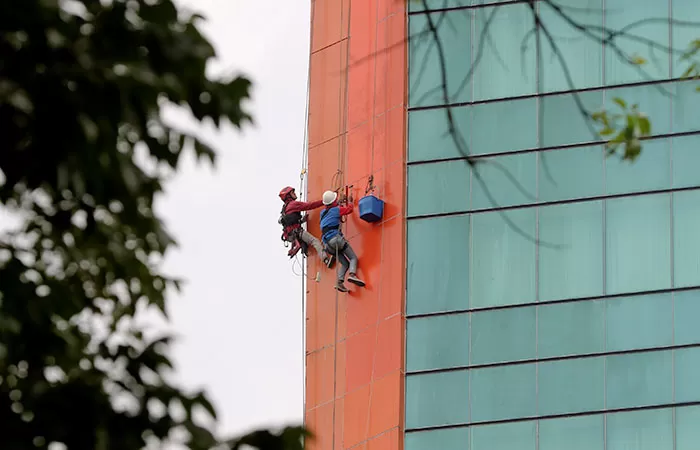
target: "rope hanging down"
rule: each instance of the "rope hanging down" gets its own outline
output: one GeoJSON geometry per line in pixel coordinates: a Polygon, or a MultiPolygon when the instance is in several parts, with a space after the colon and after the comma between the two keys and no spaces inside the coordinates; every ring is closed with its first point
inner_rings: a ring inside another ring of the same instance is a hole
{"type": "MultiPolygon", "coordinates": [[[[301,342],[302,390],[302,426],[306,426],[306,324],[306,278],[304,260],[302,256],[301,271],[301,324],[300,322],[301,342]]],[[[307,73],[306,102],[305,106],[303,139],[302,146],[302,158],[301,165],[299,194],[304,198],[304,194],[306,194],[305,181],[306,168],[308,163],[308,140],[310,97],[311,59],[309,56],[309,65],[307,73]]],[[[309,13],[310,21],[309,54],[311,53],[313,42],[314,14],[314,2],[310,2],[310,9],[309,13]]],[[[306,444],[304,436],[302,438],[302,447],[306,444]]]]}

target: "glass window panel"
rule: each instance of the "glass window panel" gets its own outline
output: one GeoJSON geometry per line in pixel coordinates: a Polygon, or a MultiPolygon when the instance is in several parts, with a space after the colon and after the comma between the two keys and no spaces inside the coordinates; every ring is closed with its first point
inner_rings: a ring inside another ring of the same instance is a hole
{"type": "Polygon", "coordinates": [[[559,419],[545,420],[541,420],[539,424],[539,450],[603,450],[604,446],[604,415],[593,415],[589,416],[571,417],[559,419]]]}
{"type": "Polygon", "coordinates": [[[472,331],[471,364],[483,364],[535,358],[536,354],[536,309],[531,307],[474,312],[471,319],[472,331]]]}
{"type": "Polygon", "coordinates": [[[606,159],[606,190],[608,194],[618,194],[654,190],[667,189],[671,187],[670,153],[670,139],[658,139],[643,142],[642,153],[634,162],[624,160],[618,155],[614,155],[606,159]]]}
{"type": "Polygon", "coordinates": [[[658,294],[656,295],[626,297],[608,299],[606,303],[606,319],[607,323],[606,334],[606,350],[611,352],[673,345],[673,311],[671,294],[658,294]]]}
{"type": "Polygon", "coordinates": [[[607,428],[606,432],[607,450],[673,450],[673,433],[672,408],[607,414],[607,428]]]}
{"type": "Polygon", "coordinates": [[[473,52],[474,64],[476,68],[473,77],[475,101],[518,96],[536,93],[536,46],[533,39],[530,45],[523,48],[521,44],[532,28],[532,14],[528,6],[522,4],[505,5],[492,8],[480,8],[475,10],[474,41],[473,52]]]}
{"type": "Polygon", "coordinates": [[[700,190],[694,191],[677,192],[673,194],[674,260],[674,285],[678,287],[700,285],[700,232],[700,190]]]}
{"type": "MultiPolygon", "coordinates": [[[[568,81],[558,55],[543,33],[541,36],[542,54],[540,58],[540,76],[542,92],[565,91],[600,86],[602,82],[602,62],[603,48],[601,40],[597,41],[584,36],[580,30],[574,28],[552,8],[548,4],[543,2],[540,7],[540,18],[552,35],[572,79],[573,87],[568,81]]],[[[561,6],[568,17],[578,23],[588,25],[594,33],[593,27],[603,27],[602,0],[559,0],[556,4],[561,6]]],[[[528,45],[536,45],[533,35],[528,45]]]]}
{"type": "Polygon", "coordinates": [[[510,365],[470,370],[471,376],[471,422],[477,422],[527,417],[536,415],[536,364],[510,365]]]}
{"type": "MultiPolygon", "coordinates": [[[[679,21],[686,22],[686,24],[672,23],[672,42],[674,48],[685,50],[690,48],[690,44],[699,37],[697,23],[700,22],[700,9],[696,0],[671,0],[672,11],[671,12],[673,21],[679,21]],[[692,25],[688,26],[689,21],[692,25]]],[[[689,66],[689,61],[680,61],[680,55],[672,55],[673,67],[673,77],[678,78],[684,73],[689,66]]]]}
{"type": "MultiPolygon", "coordinates": [[[[468,6],[472,6],[477,1],[481,3],[488,3],[491,1],[487,0],[426,0],[425,3],[421,0],[417,1],[412,1],[406,2],[408,5],[409,12],[424,11],[427,4],[427,10],[468,6]]],[[[409,16],[410,21],[411,19],[416,16],[409,16]]]]}
{"type": "Polygon", "coordinates": [[[604,409],[605,392],[604,387],[605,374],[604,357],[597,357],[554,361],[539,363],[538,384],[538,415],[562,414],[601,410],[604,409]]]}
{"type": "Polygon", "coordinates": [[[670,206],[670,194],[660,194],[607,200],[606,223],[606,293],[611,294],[670,288],[670,282],[670,206]]]}
{"type": "MultiPolygon", "coordinates": [[[[542,147],[553,147],[599,140],[596,131],[586,119],[572,94],[559,95],[542,97],[541,102],[541,110],[542,122],[540,126],[542,147]]],[[[586,111],[596,111],[602,109],[603,99],[603,91],[598,91],[578,92],[578,97],[586,111]]]]}
{"type": "MultiPolygon", "coordinates": [[[[616,47],[607,44],[605,51],[605,76],[606,84],[620,84],[644,81],[651,79],[665,79],[670,77],[669,65],[670,61],[668,52],[652,49],[647,43],[629,39],[619,38],[614,40],[616,47]],[[631,65],[627,60],[636,56],[644,58],[647,62],[640,66],[631,65]],[[616,52],[616,48],[622,52],[622,57],[616,52]]],[[[669,7],[667,1],[647,1],[640,8],[640,0],[606,0],[605,7],[605,27],[611,30],[619,30],[643,20],[651,18],[660,19],[669,19],[669,7]]],[[[669,47],[669,26],[667,21],[656,20],[643,23],[627,31],[637,36],[641,36],[664,46],[669,47]]]]}
{"type": "Polygon", "coordinates": [[[589,197],[603,194],[603,169],[604,149],[600,146],[592,146],[567,149],[560,149],[553,151],[541,151],[540,156],[539,179],[539,200],[545,202],[589,197]]]}
{"type": "Polygon", "coordinates": [[[672,138],[672,145],[673,187],[676,188],[683,187],[700,186],[700,172],[697,167],[700,167],[700,134],[695,135],[683,136],[672,138]]]}
{"type": "Polygon", "coordinates": [[[674,303],[674,345],[682,345],[696,343],[700,343],[700,326],[698,326],[698,318],[700,318],[700,291],[696,290],[677,292],[673,293],[674,303]]]}
{"type": "Polygon", "coordinates": [[[700,424],[700,406],[684,407],[676,408],[676,450],[696,450],[700,449],[700,427],[697,425],[700,424]]]}
{"type": "MultiPolygon", "coordinates": [[[[408,111],[408,161],[410,162],[459,157],[463,155],[455,144],[453,137],[448,133],[448,121],[445,109],[428,109],[428,110],[408,111]]],[[[470,113],[468,107],[452,108],[451,109],[454,124],[463,136],[468,132],[470,113]]]]}
{"type": "Polygon", "coordinates": [[[404,450],[427,450],[431,449],[450,450],[469,450],[469,436],[470,432],[469,428],[454,428],[450,429],[444,429],[406,433],[405,440],[404,450]]]}
{"type": "Polygon", "coordinates": [[[538,356],[542,358],[603,352],[605,331],[604,300],[588,300],[577,302],[542,305],[538,307],[538,356]]]}
{"type": "Polygon", "coordinates": [[[698,85],[697,81],[684,81],[674,83],[675,91],[673,98],[673,114],[672,118],[673,124],[673,132],[678,133],[696,131],[700,131],[700,120],[697,119],[700,115],[700,104],[697,100],[698,93],[696,89],[698,85]]]}
{"type": "Polygon", "coordinates": [[[416,165],[408,167],[407,180],[407,214],[411,216],[462,211],[466,211],[469,207],[470,169],[465,161],[454,161],[416,165]]]}
{"type": "Polygon", "coordinates": [[[406,376],[406,428],[412,428],[459,424],[468,422],[469,374],[467,370],[406,376]]]}
{"type": "Polygon", "coordinates": [[[658,351],[652,352],[608,356],[606,363],[606,407],[612,409],[672,403],[672,351],[658,351]]]}
{"type": "Polygon", "coordinates": [[[653,135],[666,134],[671,132],[671,105],[673,94],[673,83],[656,83],[658,84],[640,85],[636,86],[607,89],[605,94],[607,110],[616,113],[620,113],[620,107],[613,102],[613,98],[620,98],[626,102],[629,108],[634,104],[638,104],[640,111],[647,115],[651,122],[651,130],[653,135]]]}
{"type": "Polygon", "coordinates": [[[537,423],[533,421],[499,424],[476,426],[472,428],[471,437],[471,448],[475,450],[536,450],[536,431],[537,423]]]}
{"type": "Polygon", "coordinates": [[[539,245],[539,281],[540,301],[583,297],[603,294],[603,201],[578,203],[557,205],[540,208],[539,226],[540,230],[540,242],[557,247],[539,245]]]}
{"type": "Polygon", "coordinates": [[[469,274],[469,216],[451,216],[407,221],[407,281],[406,302],[407,314],[417,314],[464,309],[468,308],[469,274]]]}
{"type": "Polygon", "coordinates": [[[456,367],[469,365],[469,315],[465,313],[452,315],[408,319],[406,337],[406,371],[414,371],[456,367]]]}
{"type": "Polygon", "coordinates": [[[443,93],[441,88],[443,71],[434,37],[428,27],[428,15],[437,28],[437,33],[442,45],[448,89],[452,102],[465,102],[471,100],[471,87],[469,81],[465,87],[460,86],[471,66],[471,40],[472,14],[471,10],[459,10],[445,14],[441,13],[424,14],[412,16],[409,22],[409,101],[411,107],[426,106],[444,104],[443,93]]]}
{"type": "Polygon", "coordinates": [[[471,295],[472,301],[470,306],[474,308],[533,302],[535,298],[535,245],[533,241],[535,234],[535,208],[529,209],[483,213],[473,215],[471,277],[473,288],[471,295]],[[513,226],[526,235],[519,234],[513,226]],[[510,223],[505,221],[503,215],[509,219],[510,223]]]}
{"type": "Polygon", "coordinates": [[[537,98],[532,98],[500,102],[484,103],[471,106],[471,118],[472,124],[471,137],[471,146],[470,151],[474,154],[487,154],[512,151],[533,148],[537,148],[537,98]]]}
{"type": "Polygon", "coordinates": [[[525,153],[478,160],[477,165],[473,170],[477,170],[489,192],[484,191],[484,186],[474,176],[472,182],[472,209],[480,209],[510,206],[536,202],[537,176],[537,153],[525,153]],[[488,193],[495,202],[490,201],[488,193]]]}
{"type": "Polygon", "coordinates": [[[679,403],[700,401],[700,366],[700,348],[689,348],[683,349],[675,350],[674,360],[675,368],[674,374],[675,378],[675,397],[674,401],[679,403]]]}

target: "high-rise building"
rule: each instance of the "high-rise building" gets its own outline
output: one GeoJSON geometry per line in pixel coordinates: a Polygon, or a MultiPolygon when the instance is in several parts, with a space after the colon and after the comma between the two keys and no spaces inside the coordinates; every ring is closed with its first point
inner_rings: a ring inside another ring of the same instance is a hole
{"type": "MultiPolygon", "coordinates": [[[[690,63],[678,57],[700,35],[698,0],[542,0],[538,1],[430,0],[314,0],[312,4],[308,178],[308,196],[315,200],[327,189],[349,189],[356,200],[371,191],[386,202],[383,221],[371,225],[351,216],[343,229],[360,258],[360,272],[368,287],[340,295],[333,290],[334,272],[321,269],[312,253],[308,272],[322,271],[321,282],[307,284],[306,424],[317,434],[310,448],[332,450],[695,450],[700,442],[700,95],[697,81],[679,80],[690,63]],[[607,154],[585,115],[603,109],[622,113],[619,103],[629,108],[635,103],[652,121],[651,135],[634,164],[607,154]],[[535,15],[544,24],[535,31],[535,15]]],[[[313,213],[309,228],[318,235],[318,214],[313,213]]]]}

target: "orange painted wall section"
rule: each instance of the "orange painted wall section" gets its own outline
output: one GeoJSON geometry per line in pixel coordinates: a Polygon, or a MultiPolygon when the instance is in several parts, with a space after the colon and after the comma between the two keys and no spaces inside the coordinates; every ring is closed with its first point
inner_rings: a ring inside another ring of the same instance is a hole
{"type": "MultiPolygon", "coordinates": [[[[335,272],[324,268],[311,249],[307,269],[311,276],[321,271],[321,282],[308,281],[306,331],[306,424],[317,436],[307,447],[316,450],[366,449],[371,450],[397,450],[402,449],[404,373],[405,209],[406,49],[404,44],[407,18],[403,0],[314,0],[312,6],[308,173],[308,200],[320,199],[323,191],[351,185],[355,204],[365,193],[369,177],[373,177],[376,196],[385,201],[384,218],[380,223],[370,224],[361,221],[356,209],[342,229],[359,258],[358,275],[368,283],[364,289],[347,283],[350,293],[342,294],[334,290],[335,272]]],[[[309,231],[320,237],[318,209],[309,217],[309,231]]]]}

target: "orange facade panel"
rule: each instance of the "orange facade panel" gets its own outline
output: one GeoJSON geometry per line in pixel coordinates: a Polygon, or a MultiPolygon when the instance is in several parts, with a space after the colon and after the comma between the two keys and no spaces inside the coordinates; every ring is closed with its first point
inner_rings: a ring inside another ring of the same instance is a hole
{"type": "MultiPolygon", "coordinates": [[[[403,0],[313,0],[309,124],[308,199],[319,199],[323,191],[349,188],[355,202],[369,190],[386,202],[382,222],[370,224],[360,220],[356,212],[347,219],[342,231],[360,258],[358,275],[368,283],[363,289],[349,285],[351,292],[343,295],[334,290],[335,274],[321,266],[313,253],[307,261],[309,274],[321,273],[320,281],[307,283],[306,418],[308,427],[317,435],[308,448],[322,450],[369,449],[374,450],[398,450],[402,448],[404,363],[405,213],[406,46],[405,42],[407,17],[403,0]]],[[[319,236],[318,211],[309,217],[309,231],[319,236]]]]}

